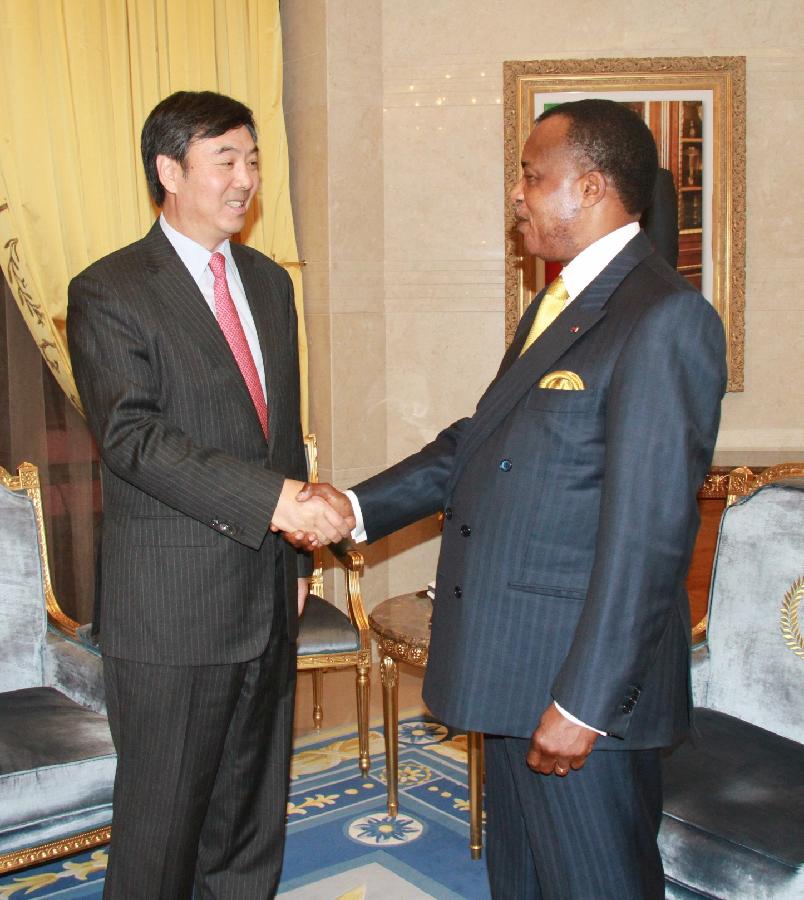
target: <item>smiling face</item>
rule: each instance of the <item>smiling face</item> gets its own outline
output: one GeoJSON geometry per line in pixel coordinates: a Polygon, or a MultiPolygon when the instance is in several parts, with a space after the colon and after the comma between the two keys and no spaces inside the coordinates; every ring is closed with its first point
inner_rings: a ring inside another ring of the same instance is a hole
{"type": "Polygon", "coordinates": [[[210,250],[214,250],[224,240],[241,231],[244,225],[247,211],[260,183],[258,149],[248,129],[242,125],[219,136],[196,140],[191,143],[183,164],[164,155],[158,156],[156,162],[158,174],[166,193],[163,211],[168,222],[180,232],[210,250]]]}
{"type": "Polygon", "coordinates": [[[582,213],[586,205],[587,187],[584,182],[587,171],[579,162],[567,143],[566,137],[570,122],[565,116],[556,115],[536,125],[525,143],[522,156],[522,176],[510,194],[517,223],[517,230],[522,234],[526,251],[546,261],[569,262],[585,247],[582,213]]]}

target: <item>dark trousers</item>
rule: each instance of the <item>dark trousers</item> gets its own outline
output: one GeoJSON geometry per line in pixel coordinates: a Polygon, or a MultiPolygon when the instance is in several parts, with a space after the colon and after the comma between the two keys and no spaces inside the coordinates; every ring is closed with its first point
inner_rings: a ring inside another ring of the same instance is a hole
{"type": "Polygon", "coordinates": [[[503,900],[664,900],[664,877],[657,841],[662,805],[659,751],[593,751],[583,768],[564,777],[537,775],[526,766],[527,739],[485,736],[487,832],[487,860],[492,896],[503,900]]]}
{"type": "Polygon", "coordinates": [[[288,644],[282,612],[280,628],[273,628],[269,644],[260,658],[239,664],[204,666],[153,665],[106,657],[104,663],[109,723],[119,758],[114,791],[112,838],[104,895],[109,900],[255,900],[275,896],[283,857],[296,668],[295,645],[288,644]]]}

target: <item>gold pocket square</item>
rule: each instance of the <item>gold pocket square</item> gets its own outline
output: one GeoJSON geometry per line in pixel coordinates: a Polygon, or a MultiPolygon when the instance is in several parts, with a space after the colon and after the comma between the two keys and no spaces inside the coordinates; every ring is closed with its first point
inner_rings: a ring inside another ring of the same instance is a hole
{"type": "Polygon", "coordinates": [[[580,376],[573,372],[566,370],[557,370],[547,374],[541,378],[538,384],[540,388],[563,390],[584,390],[585,386],[583,381],[580,376]]]}

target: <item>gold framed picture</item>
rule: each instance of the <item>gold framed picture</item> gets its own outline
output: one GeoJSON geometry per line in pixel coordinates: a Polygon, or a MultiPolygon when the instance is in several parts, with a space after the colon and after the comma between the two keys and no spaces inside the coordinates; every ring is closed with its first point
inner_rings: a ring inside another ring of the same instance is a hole
{"type": "Polygon", "coordinates": [[[728,342],[729,391],[743,390],[745,275],[745,57],[656,57],[576,60],[509,61],[504,63],[504,177],[507,217],[505,281],[506,344],[510,342],[523,310],[551,273],[540,260],[524,255],[520,237],[513,227],[513,214],[507,197],[520,176],[521,151],[537,117],[551,105],[595,96],[625,103],[644,117],[656,140],[660,165],[672,173],[678,199],[679,248],[678,270],[713,304],[724,324],[728,342]]]}

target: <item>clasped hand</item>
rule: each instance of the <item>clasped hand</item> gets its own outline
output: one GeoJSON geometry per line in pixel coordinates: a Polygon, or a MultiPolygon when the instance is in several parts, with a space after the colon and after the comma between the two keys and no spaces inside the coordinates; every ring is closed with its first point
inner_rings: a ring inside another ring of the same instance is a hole
{"type": "Polygon", "coordinates": [[[338,542],[350,535],[356,524],[351,504],[346,496],[328,483],[311,484],[286,478],[271,523],[271,531],[282,532],[286,540],[298,549],[310,551],[319,546],[338,542]]]}

